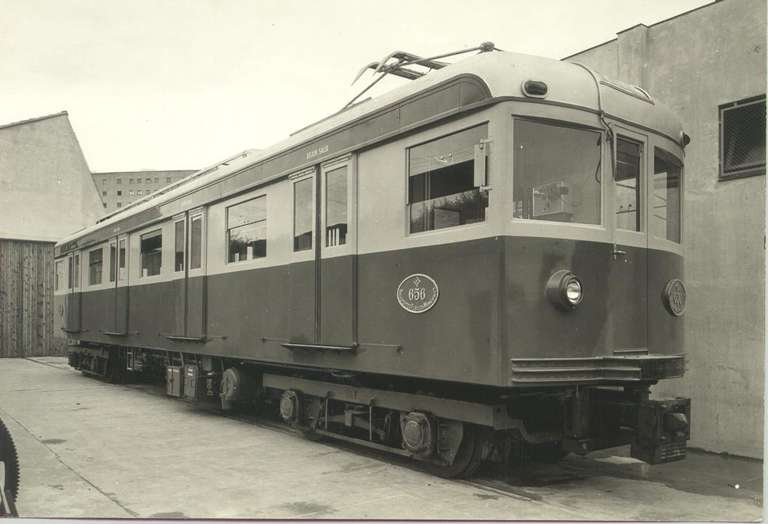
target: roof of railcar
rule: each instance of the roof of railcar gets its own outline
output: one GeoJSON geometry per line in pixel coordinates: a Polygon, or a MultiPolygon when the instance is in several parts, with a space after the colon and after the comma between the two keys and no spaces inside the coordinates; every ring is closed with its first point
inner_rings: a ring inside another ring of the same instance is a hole
{"type": "Polygon", "coordinates": [[[481,80],[487,87],[494,100],[515,99],[574,107],[594,112],[603,111],[608,115],[658,132],[678,141],[682,133],[681,125],[671,111],[636,87],[609,80],[577,64],[537,56],[506,52],[486,52],[463,60],[432,72],[375,98],[360,103],[309,126],[268,148],[260,150],[247,150],[193,174],[133,204],[93,225],[76,232],[61,240],[57,245],[63,244],[185,195],[207,186],[232,174],[259,163],[335,129],[353,122],[401,100],[409,98],[455,77],[471,75],[481,80]],[[545,81],[549,90],[546,99],[525,98],[521,85],[527,80],[545,81]]]}

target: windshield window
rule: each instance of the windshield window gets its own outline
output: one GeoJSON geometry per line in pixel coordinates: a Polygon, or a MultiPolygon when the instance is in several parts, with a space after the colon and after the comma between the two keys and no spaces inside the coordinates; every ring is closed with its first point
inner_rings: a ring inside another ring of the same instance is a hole
{"type": "Polygon", "coordinates": [[[601,224],[601,180],[600,176],[601,134],[596,131],[527,120],[517,120],[514,125],[514,218],[592,224],[601,224]]]}

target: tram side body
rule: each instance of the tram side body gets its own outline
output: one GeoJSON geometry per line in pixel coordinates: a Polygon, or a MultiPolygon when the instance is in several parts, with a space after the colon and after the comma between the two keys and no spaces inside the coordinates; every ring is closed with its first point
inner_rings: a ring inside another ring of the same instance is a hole
{"type": "MultiPolygon", "coordinates": [[[[198,276],[173,272],[173,219],[131,231],[127,244],[127,283],[109,283],[107,262],[102,284],[56,295],[56,309],[63,312],[61,325],[78,343],[73,354],[123,352],[131,348],[168,355],[185,354],[190,361],[204,354],[225,365],[242,362],[265,365],[290,377],[295,368],[362,373],[361,378],[389,376],[394,384],[405,378],[439,386],[474,399],[488,393],[486,402],[497,409],[505,396],[526,412],[538,404],[516,400],[519,390],[535,388],[545,397],[559,390],[562,419],[575,410],[595,406],[595,399],[580,396],[575,385],[624,385],[627,396],[596,399],[615,411],[630,399],[635,420],[645,407],[649,418],[689,414],[687,405],[652,405],[647,399],[647,388],[658,380],[682,375],[681,360],[623,358],[615,350],[642,347],[653,357],[679,355],[682,343],[682,320],[667,313],[662,298],[665,283],[682,276],[682,257],[672,252],[644,247],[627,247],[625,255],[631,264],[616,264],[614,246],[605,239],[570,238],[569,226],[550,225],[547,235],[522,234],[511,226],[509,167],[511,159],[510,114],[536,114],[529,104],[507,101],[352,154],[348,159],[353,207],[347,245],[335,252],[325,251],[318,267],[313,250],[293,252],[293,178],[284,179],[204,208],[204,268],[198,276]],[[479,125],[488,125],[488,136],[495,144],[489,157],[489,202],[484,222],[408,236],[404,208],[407,189],[404,156],[409,147],[479,125]],[[267,258],[227,264],[226,207],[263,195],[267,200],[267,258]],[[564,268],[580,278],[586,294],[582,303],[570,312],[556,309],[544,293],[550,275],[564,268]],[[426,275],[439,289],[439,296],[429,310],[414,314],[397,301],[398,285],[412,275],[426,275]],[[159,229],[163,235],[162,274],[140,279],[139,237],[159,229]],[[352,347],[354,351],[305,350],[311,346],[352,347]],[[636,289],[636,277],[647,275],[647,292],[636,289]],[[627,376],[611,374],[634,366],[627,376]]],[[[561,440],[568,434],[576,452],[628,441],[617,435],[591,442],[579,428],[557,428],[561,440]]],[[[81,282],[86,283],[89,246],[80,252],[81,282]]],[[[497,427],[514,428],[514,413],[497,427]]],[[[563,110],[562,120],[573,121],[574,110],[563,110]]],[[[456,413],[457,420],[472,418],[456,413]]]]}

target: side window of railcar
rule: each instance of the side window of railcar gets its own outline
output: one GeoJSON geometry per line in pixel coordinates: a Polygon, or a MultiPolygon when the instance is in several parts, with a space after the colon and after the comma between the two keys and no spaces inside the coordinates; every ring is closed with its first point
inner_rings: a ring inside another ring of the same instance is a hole
{"type": "Polygon", "coordinates": [[[513,193],[515,218],[587,224],[601,224],[601,134],[594,130],[521,119],[516,119],[514,125],[514,170],[513,193]]]}
{"type": "Polygon", "coordinates": [[[312,249],[313,241],[313,178],[307,178],[294,183],[294,251],[302,251],[312,249]]]}
{"type": "Polygon", "coordinates": [[[654,172],[652,184],[652,213],[650,219],[650,230],[655,236],[680,243],[681,237],[681,200],[682,166],[679,160],[673,155],[659,148],[654,148],[654,172]]]}
{"type": "Polygon", "coordinates": [[[61,260],[56,262],[55,267],[55,284],[54,289],[59,292],[64,282],[64,264],[61,260]]]}
{"type": "Polygon", "coordinates": [[[487,193],[475,185],[475,164],[476,146],[480,146],[489,134],[485,124],[441,138],[408,149],[408,206],[410,233],[415,233],[484,221],[488,200],[487,193]]]}
{"type": "Polygon", "coordinates": [[[90,251],[88,255],[88,272],[89,276],[88,281],[88,285],[96,285],[102,283],[103,250],[103,248],[98,248],[98,249],[90,251]]]}
{"type": "Polygon", "coordinates": [[[641,194],[640,187],[643,146],[639,143],[618,137],[617,144],[617,160],[615,182],[615,200],[616,228],[634,231],[641,231],[641,194]]]}
{"type": "Polygon", "coordinates": [[[191,217],[190,246],[190,269],[198,269],[201,267],[202,255],[202,215],[191,217]]]}
{"type": "Polygon", "coordinates": [[[347,214],[348,210],[347,177],[347,167],[345,166],[329,171],[325,174],[326,184],[326,247],[338,246],[346,244],[346,240],[348,228],[347,214]]]}
{"type": "Polygon", "coordinates": [[[160,274],[162,261],[162,231],[160,229],[141,235],[140,240],[141,276],[146,277],[160,274]]]}
{"type": "Polygon", "coordinates": [[[174,223],[174,271],[179,272],[184,270],[185,256],[185,220],[180,220],[174,223]]]}
{"type": "Polygon", "coordinates": [[[267,243],[266,234],[267,228],[266,213],[267,209],[266,196],[262,196],[231,206],[227,208],[227,227],[228,263],[266,257],[267,253],[267,243]]]}

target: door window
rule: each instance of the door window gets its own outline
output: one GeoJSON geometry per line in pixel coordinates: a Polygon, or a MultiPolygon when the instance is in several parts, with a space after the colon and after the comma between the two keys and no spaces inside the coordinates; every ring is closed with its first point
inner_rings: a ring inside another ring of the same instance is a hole
{"type": "Polygon", "coordinates": [[[190,240],[190,269],[198,269],[201,267],[202,253],[202,215],[191,217],[190,240]]]}
{"type": "Polygon", "coordinates": [[[313,178],[309,177],[301,180],[294,183],[294,251],[302,251],[312,249],[313,241],[313,178]]]}
{"type": "Polygon", "coordinates": [[[122,239],[119,241],[118,260],[118,279],[121,281],[125,279],[126,257],[126,239],[122,239]]]}
{"type": "Polygon", "coordinates": [[[622,138],[617,138],[617,160],[615,182],[615,204],[616,228],[631,231],[641,231],[641,203],[640,178],[641,172],[642,144],[622,138]]]}
{"type": "Polygon", "coordinates": [[[348,194],[347,190],[348,186],[347,167],[345,166],[329,171],[325,174],[326,184],[326,247],[338,246],[346,244],[346,240],[348,229],[348,220],[347,216],[348,212],[348,194]]]}
{"type": "Polygon", "coordinates": [[[184,270],[185,256],[185,224],[183,219],[174,223],[174,272],[179,272],[184,270]]]}
{"type": "Polygon", "coordinates": [[[114,283],[116,279],[117,261],[117,254],[116,245],[114,242],[110,243],[109,248],[110,255],[109,256],[109,281],[114,283]]]}

